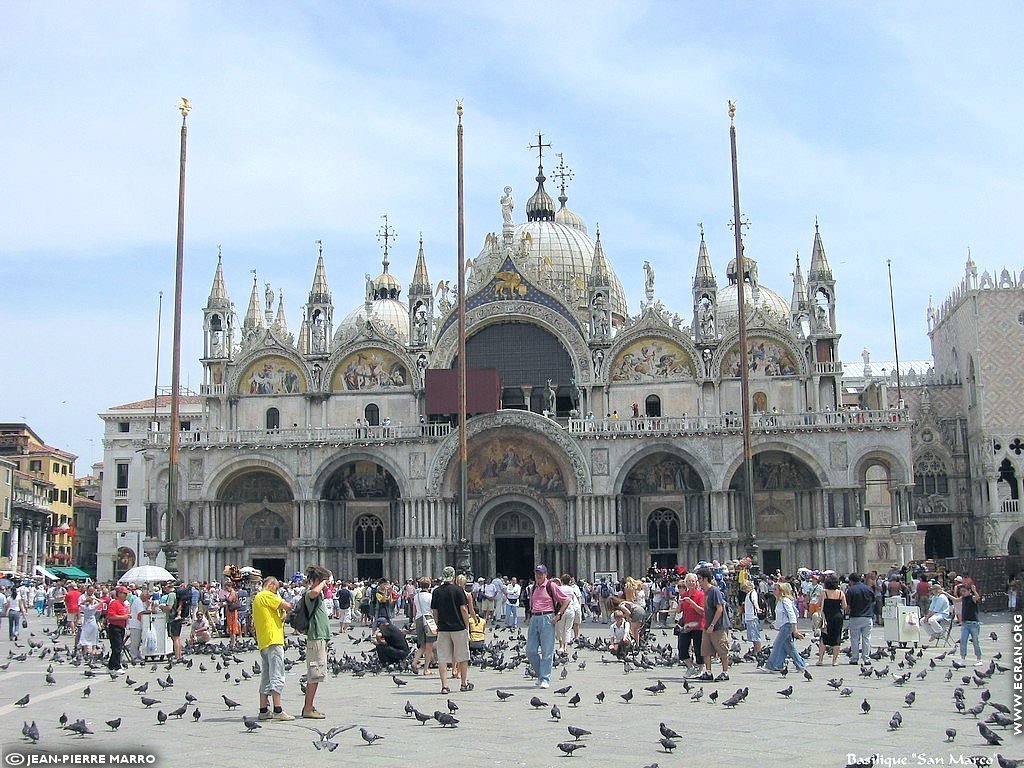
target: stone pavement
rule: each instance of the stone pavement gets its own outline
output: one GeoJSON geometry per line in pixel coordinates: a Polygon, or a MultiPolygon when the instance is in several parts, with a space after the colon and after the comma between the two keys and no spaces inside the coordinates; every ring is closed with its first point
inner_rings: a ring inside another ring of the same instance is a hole
{"type": "MultiPolygon", "coordinates": [[[[386,674],[356,678],[347,672],[323,682],[316,702],[329,718],[325,721],[266,722],[254,733],[245,733],[240,716],[257,714],[257,680],[233,680],[256,659],[255,651],[241,654],[245,662],[218,674],[210,657],[195,657],[193,668],[173,667],[174,687],[162,691],[155,679],[168,675],[164,665],[131,668],[130,677],[151,683],[148,694],[162,702],[147,710],[124,682],[103,674],[91,679],[67,663],[55,666],[56,685],[45,685],[46,662],[33,657],[0,671],[0,736],[9,766],[11,749],[48,754],[84,749],[115,750],[141,746],[158,754],[157,766],[200,766],[207,768],[260,765],[336,766],[370,762],[381,767],[502,766],[530,768],[570,765],[640,768],[644,766],[846,766],[850,756],[881,755],[877,765],[957,765],[976,755],[1024,758],[1024,742],[1009,729],[995,728],[1006,739],[1002,748],[989,747],[980,736],[974,718],[955,712],[952,691],[974,667],[957,670],[949,683],[943,678],[954,654],[950,654],[921,680],[915,676],[945,649],[926,649],[906,686],[896,687],[891,679],[862,678],[851,665],[809,667],[815,680],[756,671],[752,663],[734,666],[730,682],[703,684],[705,695],[698,703],[682,691],[682,670],[674,667],[624,673],[620,664],[602,663],[600,652],[580,650],[586,669],[571,661],[565,681],[555,679],[550,690],[538,690],[517,671],[470,670],[475,691],[441,696],[437,677],[403,676],[409,684],[399,689],[386,674]],[[299,725],[329,726],[353,722],[384,737],[373,746],[364,745],[357,728],[338,735],[335,752],[317,751],[312,743],[316,736],[299,725]],[[446,709],[447,697],[459,704],[457,729],[419,724],[402,711],[406,700],[425,713],[446,709]],[[202,718],[194,723],[191,708],[184,718],[157,725],[157,710],[169,712],[183,703],[186,690],[198,697],[202,718]],[[57,728],[60,714],[88,720],[95,734],[81,739],[57,728]],[[568,724],[592,731],[572,758],[565,757],[555,745],[570,740],[568,724]],[[683,734],[675,753],[666,754],[659,743],[659,721],[683,734]],[[23,720],[36,720],[42,736],[34,749],[19,737],[23,720]],[[720,703],[740,687],[749,687],[749,698],[733,710],[720,703]],[[561,708],[561,722],[553,721],[548,706],[534,710],[528,702],[535,695],[561,708]],[[853,693],[844,698],[826,684],[830,677],[842,677],[853,693]],[[228,713],[221,699],[222,693],[243,704],[242,709],[228,713]],[[903,714],[903,727],[892,732],[887,724],[896,710],[903,714]],[[661,679],[668,689],[658,697],[643,689],[661,679]],[[110,731],[103,723],[118,716],[124,720],[118,733],[110,731]],[[516,694],[502,704],[494,693],[499,688],[516,694]],[[577,708],[569,707],[568,698],[577,690],[583,699],[577,708]],[[32,699],[23,709],[11,703],[27,693],[32,699]],[[947,727],[958,729],[954,743],[944,742],[947,727]],[[795,689],[789,700],[775,693],[790,685],[795,689]],[[572,684],[570,695],[557,696],[554,689],[572,684]],[[629,688],[635,696],[627,705],[619,696],[629,688]],[[913,690],[917,700],[908,708],[903,699],[913,690]],[[860,714],[863,699],[871,704],[870,714],[860,714]],[[604,704],[594,703],[599,690],[607,694],[604,704]],[[716,703],[708,701],[714,690],[720,694],[716,703]]],[[[1000,651],[1003,665],[1012,666],[1008,615],[983,614],[982,639],[986,662],[1000,651]]],[[[993,701],[1011,705],[1012,674],[998,672],[984,686],[964,685],[966,706],[977,704],[982,689],[990,689],[993,701]]],[[[285,708],[296,715],[301,708],[299,678],[306,666],[299,663],[287,676],[285,708]]],[[[336,652],[358,653],[370,647],[341,636],[332,641],[336,652]]],[[[32,619],[30,628],[39,640],[52,621],[32,619]]],[[[607,627],[586,622],[583,634],[602,637],[607,627]]],[[[6,663],[11,643],[0,639],[0,658],[6,663]]],[[[655,630],[659,642],[675,642],[672,634],[655,630]]],[[[358,640],[368,632],[361,628],[352,633],[358,640]]],[[[875,628],[875,643],[881,642],[882,629],[875,628]]],[[[980,719],[994,711],[987,706],[980,719]]]]}

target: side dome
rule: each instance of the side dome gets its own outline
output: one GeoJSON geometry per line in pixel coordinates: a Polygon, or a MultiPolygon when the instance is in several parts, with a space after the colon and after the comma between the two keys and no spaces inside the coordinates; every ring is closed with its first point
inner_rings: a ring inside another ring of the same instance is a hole
{"type": "MultiPolygon", "coordinates": [[[[757,307],[767,314],[774,316],[784,321],[789,321],[790,309],[788,302],[778,294],[762,285],[757,285],[757,307]]],[[[737,304],[737,285],[734,283],[717,290],[717,309],[720,323],[738,316],[737,304]]],[[[745,307],[751,307],[755,304],[752,288],[749,283],[743,283],[745,307]]]]}
{"type": "Polygon", "coordinates": [[[384,298],[375,300],[371,303],[369,315],[365,304],[361,304],[350,312],[340,324],[336,333],[339,338],[361,328],[369,318],[379,321],[391,327],[396,331],[398,341],[406,345],[409,341],[409,323],[408,308],[402,301],[384,298]]]}

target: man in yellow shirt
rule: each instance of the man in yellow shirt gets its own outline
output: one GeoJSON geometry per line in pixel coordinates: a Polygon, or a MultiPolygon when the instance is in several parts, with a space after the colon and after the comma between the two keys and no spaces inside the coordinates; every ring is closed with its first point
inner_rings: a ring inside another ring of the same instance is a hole
{"type": "Polygon", "coordinates": [[[269,576],[263,580],[263,588],[252,601],[252,617],[262,662],[260,690],[259,720],[291,721],[295,718],[284,711],[280,702],[285,680],[283,619],[293,606],[277,595],[280,584],[276,577],[269,576]],[[273,707],[272,714],[270,710],[271,699],[273,707]]]}

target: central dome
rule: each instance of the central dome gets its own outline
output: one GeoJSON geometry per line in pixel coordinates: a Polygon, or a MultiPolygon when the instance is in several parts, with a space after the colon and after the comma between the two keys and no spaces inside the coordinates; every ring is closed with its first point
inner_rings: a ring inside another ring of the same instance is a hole
{"type": "MultiPolygon", "coordinates": [[[[520,242],[524,234],[530,234],[531,243],[526,263],[531,267],[540,263],[542,270],[549,270],[555,283],[581,286],[585,290],[593,265],[595,245],[586,232],[578,227],[554,221],[529,221],[515,227],[515,241],[520,242]]],[[[628,316],[624,288],[612,269],[611,276],[611,312],[621,320],[628,316]]]]}

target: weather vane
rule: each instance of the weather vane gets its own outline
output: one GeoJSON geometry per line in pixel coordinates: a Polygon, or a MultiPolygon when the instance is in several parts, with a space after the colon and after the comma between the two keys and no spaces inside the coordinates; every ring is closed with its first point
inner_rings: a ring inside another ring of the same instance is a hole
{"type": "Polygon", "coordinates": [[[728,111],[731,123],[733,123],[736,111],[736,103],[730,100],[728,102],[728,111]]]}
{"type": "Polygon", "coordinates": [[[457,99],[457,111],[458,121],[461,126],[461,120],[463,113],[463,99],[457,99]]]}
{"type": "Polygon", "coordinates": [[[542,167],[543,151],[544,148],[551,148],[551,143],[543,143],[542,134],[538,131],[538,143],[535,145],[532,144],[527,147],[531,150],[536,149],[538,152],[538,161],[539,167],[542,167]]]}
{"type": "Polygon", "coordinates": [[[314,242],[318,245],[319,255],[322,256],[323,250],[322,239],[318,239],[314,242]]]}
{"type": "Polygon", "coordinates": [[[178,107],[183,117],[183,122],[188,115],[191,110],[191,106],[190,102],[186,97],[182,97],[178,103],[178,107]]]}
{"type": "Polygon", "coordinates": [[[703,240],[705,235],[703,225],[703,223],[699,221],[698,225],[701,238],[703,240]]]}
{"type": "Polygon", "coordinates": [[[397,240],[397,235],[393,227],[388,224],[388,217],[385,213],[381,218],[385,221],[384,222],[377,234],[377,239],[383,243],[384,260],[387,264],[390,245],[391,240],[397,240]]]}
{"type": "Polygon", "coordinates": [[[563,153],[555,153],[559,159],[559,163],[553,176],[559,180],[559,185],[561,196],[565,198],[566,183],[574,177],[574,173],[564,162],[564,157],[563,153]]]}

